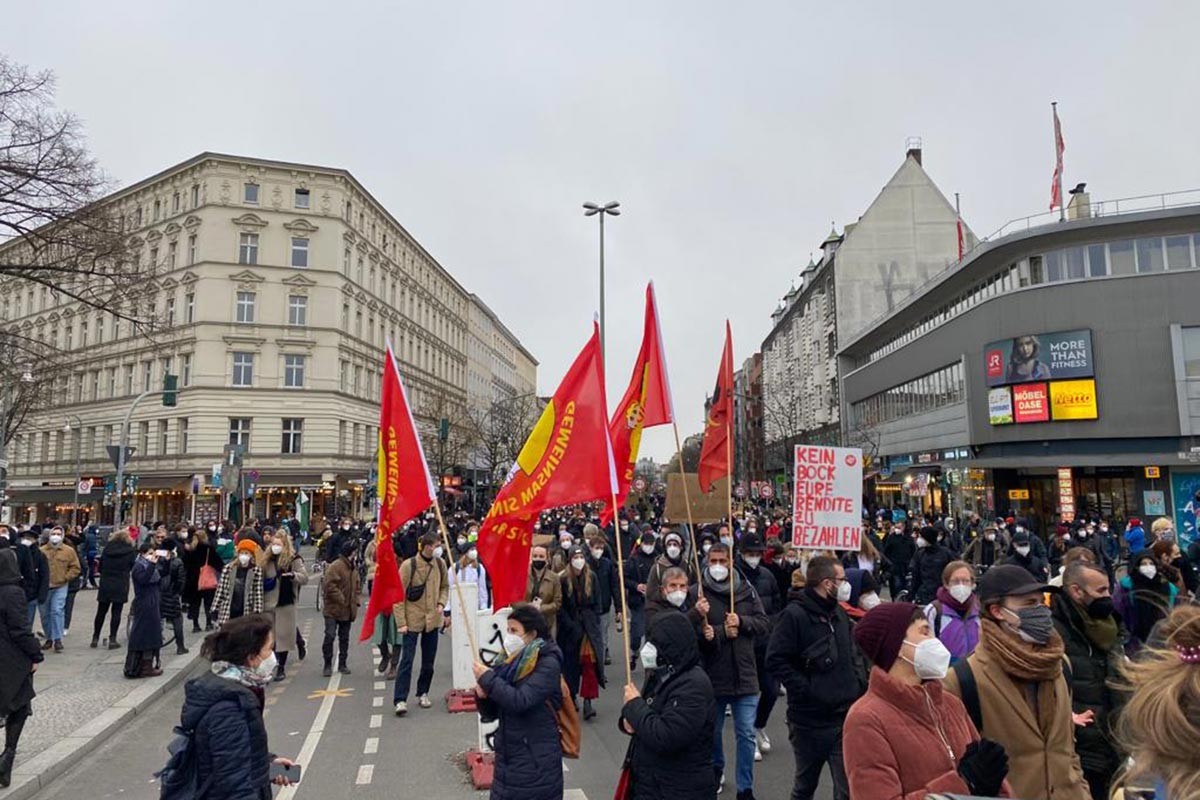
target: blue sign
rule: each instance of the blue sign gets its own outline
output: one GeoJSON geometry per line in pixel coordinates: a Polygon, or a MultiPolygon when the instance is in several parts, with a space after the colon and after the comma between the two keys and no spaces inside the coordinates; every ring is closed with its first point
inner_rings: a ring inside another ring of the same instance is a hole
{"type": "Polygon", "coordinates": [[[1188,547],[1197,537],[1197,513],[1200,509],[1200,472],[1180,472],[1172,469],[1171,476],[1172,497],[1175,510],[1175,520],[1180,542],[1181,549],[1186,551],[1188,547]]]}

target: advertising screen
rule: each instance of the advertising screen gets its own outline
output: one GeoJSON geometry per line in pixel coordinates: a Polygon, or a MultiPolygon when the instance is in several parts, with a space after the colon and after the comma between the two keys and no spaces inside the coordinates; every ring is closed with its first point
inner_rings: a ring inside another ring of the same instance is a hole
{"type": "Polygon", "coordinates": [[[1034,383],[1012,386],[1014,415],[1016,423],[1044,422],[1050,420],[1050,407],[1049,392],[1046,383],[1034,383]]]}
{"type": "Polygon", "coordinates": [[[1052,420],[1093,420],[1098,418],[1096,384],[1095,379],[1057,381],[1050,385],[1051,416],[1052,420]]]}
{"type": "Polygon", "coordinates": [[[1007,387],[989,389],[988,401],[989,423],[993,425],[1001,425],[1012,424],[1014,420],[1013,406],[1011,389],[1007,387]]]}
{"type": "Polygon", "coordinates": [[[1093,377],[1095,373],[1090,329],[1022,335],[990,343],[985,348],[986,383],[990,387],[1042,381],[1093,377]]]}

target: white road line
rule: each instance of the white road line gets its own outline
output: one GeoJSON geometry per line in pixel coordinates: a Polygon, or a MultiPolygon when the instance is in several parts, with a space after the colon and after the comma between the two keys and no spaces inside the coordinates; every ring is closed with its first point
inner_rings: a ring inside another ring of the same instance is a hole
{"type": "Polygon", "coordinates": [[[374,765],[370,764],[359,765],[356,781],[356,785],[367,785],[372,782],[374,765]]]}
{"type": "Polygon", "coordinates": [[[369,724],[369,728],[381,728],[382,724],[382,714],[373,714],[370,718],[369,724]]]}
{"type": "Polygon", "coordinates": [[[386,689],[386,681],[375,681],[373,684],[373,688],[376,690],[382,690],[386,689]]]}
{"type": "Polygon", "coordinates": [[[383,706],[384,701],[384,697],[374,697],[372,701],[372,706],[378,708],[383,706]]]}
{"type": "Polygon", "coordinates": [[[363,754],[375,754],[378,752],[379,742],[380,741],[378,737],[373,737],[366,739],[363,754]]]}
{"type": "MultiPolygon", "coordinates": [[[[332,710],[333,705],[337,698],[336,692],[340,684],[341,673],[334,672],[328,682],[326,690],[328,692],[322,701],[317,713],[301,748],[294,760],[305,768],[311,763],[332,710]]],[[[276,800],[292,800],[302,783],[282,788],[276,796],[276,800]]]]}

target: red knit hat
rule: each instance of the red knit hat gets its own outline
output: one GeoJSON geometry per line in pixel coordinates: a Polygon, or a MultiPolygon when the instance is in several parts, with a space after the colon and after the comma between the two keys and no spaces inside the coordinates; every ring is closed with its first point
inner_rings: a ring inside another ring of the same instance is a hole
{"type": "Polygon", "coordinates": [[[918,609],[916,605],[909,603],[889,602],[879,604],[868,612],[856,625],[853,633],[856,643],[873,664],[886,671],[893,665],[903,644],[907,629],[918,609]]]}

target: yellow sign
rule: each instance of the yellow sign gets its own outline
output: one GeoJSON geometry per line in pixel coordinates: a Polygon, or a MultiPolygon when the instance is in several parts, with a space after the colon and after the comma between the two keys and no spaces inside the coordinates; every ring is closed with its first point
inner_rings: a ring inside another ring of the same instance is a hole
{"type": "Polygon", "coordinates": [[[1144,468],[1145,479],[1160,479],[1160,468],[1156,466],[1148,466],[1144,468]]]}
{"type": "Polygon", "coordinates": [[[1090,420],[1098,418],[1095,379],[1077,380],[1058,381],[1050,383],[1051,420],[1090,420]]]}
{"type": "Polygon", "coordinates": [[[1030,500],[1030,491],[1027,489],[1010,489],[1008,492],[1008,500],[1030,500]]]}

